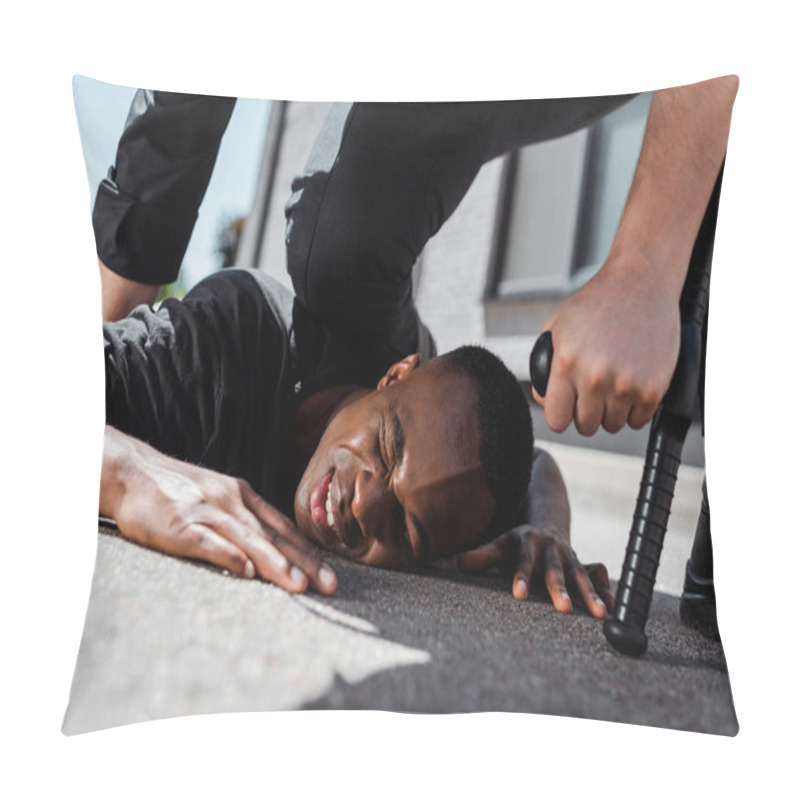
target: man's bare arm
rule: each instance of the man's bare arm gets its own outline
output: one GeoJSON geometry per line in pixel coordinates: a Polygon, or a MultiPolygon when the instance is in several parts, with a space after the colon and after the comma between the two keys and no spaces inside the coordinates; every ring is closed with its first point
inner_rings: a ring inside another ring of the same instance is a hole
{"type": "Polygon", "coordinates": [[[137,306],[143,303],[152,305],[156,300],[160,287],[156,285],[147,284],[136,282],[121,276],[111,270],[98,257],[98,265],[100,270],[102,301],[102,317],[104,321],[114,321],[124,318],[137,306]]]}
{"type": "Polygon", "coordinates": [[[246,482],[166,456],[149,445],[106,425],[102,465],[99,513],[115,520],[123,536],[142,545],[172,555],[206,561],[242,577],[251,578],[258,576],[292,592],[302,592],[310,587],[323,594],[332,594],[337,584],[332,568],[323,563],[314,547],[299,533],[292,522],[260,497],[246,482]]]}
{"type": "Polygon", "coordinates": [[[524,506],[521,512],[521,520],[533,526],[550,532],[569,543],[571,518],[569,502],[566,487],[560,471],[554,459],[548,452],[535,448],[530,482],[524,506]]]}
{"type": "Polygon", "coordinates": [[[726,152],[733,106],[739,83],[737,76],[728,76],[691,85],[658,91],[654,93],[639,160],[623,215],[610,254],[629,253],[647,264],[663,266],[658,275],[675,298],[679,297],[685,279],[692,248],[726,152]]]}
{"type": "Polygon", "coordinates": [[[578,432],[590,436],[601,426],[614,433],[627,424],[637,429],[649,422],[668,387],[677,361],[680,335],[679,300],[696,236],[726,152],[732,110],[739,78],[730,76],[654,93],[641,152],[628,200],[606,262],[595,277],[565,302],[543,325],[553,335],[554,357],[546,399],[534,392],[534,399],[544,406],[547,423],[554,431],[564,431],[574,419],[578,432]]]}

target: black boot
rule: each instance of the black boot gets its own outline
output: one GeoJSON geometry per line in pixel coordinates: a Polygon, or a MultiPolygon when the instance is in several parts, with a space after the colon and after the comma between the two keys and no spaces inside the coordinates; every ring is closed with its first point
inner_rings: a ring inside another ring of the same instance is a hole
{"type": "Polygon", "coordinates": [[[702,504],[691,555],[686,567],[685,580],[680,603],[680,617],[684,624],[697,630],[707,637],[720,640],[716,611],[716,602],[713,578],[713,561],[710,531],[710,515],[706,483],[704,478],[702,504]]]}

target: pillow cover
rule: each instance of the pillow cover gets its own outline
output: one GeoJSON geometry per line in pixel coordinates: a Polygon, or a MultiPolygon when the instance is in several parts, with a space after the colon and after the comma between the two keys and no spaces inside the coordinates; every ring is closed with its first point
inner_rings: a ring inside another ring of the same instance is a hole
{"type": "Polygon", "coordinates": [[[702,361],[707,281],[695,309],[681,288],[713,244],[714,199],[724,155],[736,80],[722,79],[655,94],[515,102],[378,104],[267,102],[128,89],[75,77],[74,89],[103,285],[107,423],[96,568],[64,729],[69,734],[170,716],[227,711],[327,708],[425,712],[520,711],[582,717],[732,735],[738,730],[715,613],[702,435],[702,361]],[[573,399],[557,360],[541,406],[525,407],[543,455],[533,459],[531,502],[519,508],[531,467],[516,393],[530,399],[529,353],[539,330],[552,331],[556,360],[575,341],[573,399]],[[641,398],[597,370],[597,352],[623,352],[629,382],[641,363],[665,374],[656,402],[663,398],[681,345],[682,383],[668,394],[654,424],[670,423],[656,443],[641,426],[655,409],[651,374],[641,398]],[[622,656],[603,636],[603,612],[645,635],[646,652],[622,656]],[[432,360],[467,343],[485,346],[511,369],[504,373],[480,348],[469,348],[446,370],[432,360]],[[668,478],[648,478],[636,503],[646,450],[668,478]],[[690,135],[674,136],[688,124],[674,93],[689,103],[690,135]],[[665,516],[670,517],[663,552],[657,546],[665,516]],[[624,551],[635,507],[633,550],[624,551]],[[586,403],[607,390],[606,405],[586,403]]]}

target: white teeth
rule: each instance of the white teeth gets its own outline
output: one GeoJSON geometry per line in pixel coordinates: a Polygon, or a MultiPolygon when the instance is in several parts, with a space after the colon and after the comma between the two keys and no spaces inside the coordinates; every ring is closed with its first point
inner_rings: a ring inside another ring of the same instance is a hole
{"type": "Polygon", "coordinates": [[[334,528],[334,519],[332,507],[331,493],[331,489],[330,484],[329,486],[326,498],[325,507],[327,514],[327,522],[330,528],[334,528]]]}

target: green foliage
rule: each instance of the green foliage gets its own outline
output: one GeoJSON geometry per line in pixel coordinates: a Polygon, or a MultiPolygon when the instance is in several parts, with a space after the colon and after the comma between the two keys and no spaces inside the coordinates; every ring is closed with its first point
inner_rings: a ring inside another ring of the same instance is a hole
{"type": "Polygon", "coordinates": [[[182,272],[180,272],[176,280],[172,283],[161,287],[161,288],[156,299],[156,305],[162,302],[163,300],[171,297],[179,299],[183,298],[187,291],[182,272]]]}

